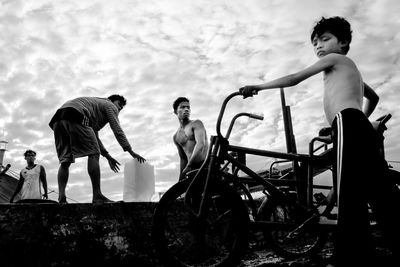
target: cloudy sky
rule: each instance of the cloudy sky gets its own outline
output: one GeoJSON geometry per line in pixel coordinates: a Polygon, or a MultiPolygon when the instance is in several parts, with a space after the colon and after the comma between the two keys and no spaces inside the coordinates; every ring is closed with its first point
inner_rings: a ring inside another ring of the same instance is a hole
{"type": "MultiPolygon", "coordinates": [[[[142,1],[128,0],[62,0],[0,0],[0,136],[9,142],[4,164],[10,163],[15,171],[19,171],[25,164],[22,154],[28,147],[38,152],[37,163],[43,164],[47,171],[49,187],[58,191],[56,178],[58,166],[52,131],[48,126],[49,120],[59,106],[71,98],[82,96],[95,96],[106,97],[115,93],[124,95],[129,103],[120,115],[121,124],[135,151],[145,157],[155,169],[156,191],[163,191],[178,179],[179,158],[171,137],[179,124],[171,106],[175,97],[186,96],[191,100],[192,118],[203,120],[209,136],[215,134],[215,123],[222,100],[243,85],[261,83],[298,70],[311,64],[316,60],[309,38],[312,25],[322,16],[344,16],[351,22],[354,34],[349,56],[357,63],[365,81],[381,96],[379,105],[371,120],[389,112],[393,114],[386,136],[386,151],[388,160],[400,161],[400,116],[398,107],[400,102],[400,62],[400,2],[396,0],[329,1],[313,0],[296,1],[292,0],[195,0],[142,1]]],[[[243,118],[238,121],[231,138],[231,143],[255,148],[285,151],[279,92],[275,90],[261,93],[252,99],[237,98],[228,106],[226,118],[243,111],[265,115],[265,121],[256,121],[243,118]]],[[[287,104],[291,105],[293,125],[299,152],[306,153],[308,141],[317,134],[320,128],[327,125],[323,115],[321,74],[285,91],[287,104]]],[[[100,137],[112,156],[121,162],[121,172],[115,175],[109,168],[106,160],[101,159],[102,187],[104,194],[114,200],[122,200],[124,175],[123,166],[131,157],[121,149],[108,125],[100,133],[100,137]]],[[[86,159],[78,159],[71,169],[67,195],[78,202],[91,202],[91,186],[86,170],[86,159]]],[[[269,160],[253,158],[250,163],[257,169],[269,167],[269,160]]],[[[57,195],[53,193],[50,198],[56,199],[57,195]]]]}

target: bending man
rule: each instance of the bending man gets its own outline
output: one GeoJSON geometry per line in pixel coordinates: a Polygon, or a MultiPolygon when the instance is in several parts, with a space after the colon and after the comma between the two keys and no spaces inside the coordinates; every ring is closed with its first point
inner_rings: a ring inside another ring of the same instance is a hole
{"type": "Polygon", "coordinates": [[[84,157],[88,156],[88,173],[91,179],[93,194],[92,202],[96,203],[113,202],[102,194],[100,186],[100,175],[99,156],[100,154],[107,159],[110,167],[114,172],[118,172],[120,163],[111,156],[107,151],[99,138],[98,133],[108,122],[116,138],[123,150],[129,153],[141,163],[145,161],[145,159],[133,151],[120,125],[118,117],[119,113],[126,104],[126,100],[123,96],[117,95],[112,95],[108,98],[90,97],[81,97],[70,100],[61,106],[50,121],[49,126],[53,129],[57,153],[60,163],[58,173],[59,203],[66,203],[66,198],[65,189],[68,181],[70,164],[75,162],[75,158],[84,157]]]}

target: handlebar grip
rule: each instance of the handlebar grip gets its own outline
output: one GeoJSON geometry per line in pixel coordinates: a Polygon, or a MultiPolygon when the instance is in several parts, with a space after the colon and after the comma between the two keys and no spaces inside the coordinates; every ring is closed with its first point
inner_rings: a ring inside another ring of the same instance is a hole
{"type": "Polygon", "coordinates": [[[392,116],[390,113],[386,115],[382,118],[381,123],[381,124],[385,124],[392,116]]]}
{"type": "Polygon", "coordinates": [[[259,120],[263,120],[264,118],[265,117],[261,115],[251,114],[250,113],[249,117],[255,119],[259,120]]]}

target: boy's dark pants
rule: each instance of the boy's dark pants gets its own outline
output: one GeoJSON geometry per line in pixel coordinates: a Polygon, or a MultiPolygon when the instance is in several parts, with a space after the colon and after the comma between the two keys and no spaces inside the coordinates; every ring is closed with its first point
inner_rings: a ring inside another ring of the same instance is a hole
{"type": "Polygon", "coordinates": [[[332,126],[334,133],[334,150],[336,154],[336,168],[334,168],[334,186],[338,187],[338,225],[335,240],[334,258],[340,266],[350,266],[349,264],[371,263],[369,257],[372,253],[373,246],[371,239],[368,211],[368,203],[376,216],[377,221],[394,253],[398,256],[400,239],[400,198],[400,191],[389,180],[385,175],[385,163],[379,154],[375,132],[370,122],[361,111],[354,109],[346,109],[337,114],[332,126]]]}

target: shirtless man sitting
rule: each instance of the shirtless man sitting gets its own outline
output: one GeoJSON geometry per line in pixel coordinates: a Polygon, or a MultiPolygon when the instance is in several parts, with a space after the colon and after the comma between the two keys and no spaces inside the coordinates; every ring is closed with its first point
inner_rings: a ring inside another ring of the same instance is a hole
{"type": "Polygon", "coordinates": [[[190,103],[188,99],[184,97],[179,97],[174,101],[173,106],[174,112],[177,116],[180,125],[173,137],[173,141],[177,147],[180,159],[180,173],[179,180],[184,179],[187,173],[192,170],[199,168],[204,161],[205,160],[208,148],[208,144],[206,130],[201,120],[190,120],[190,103]]]}

